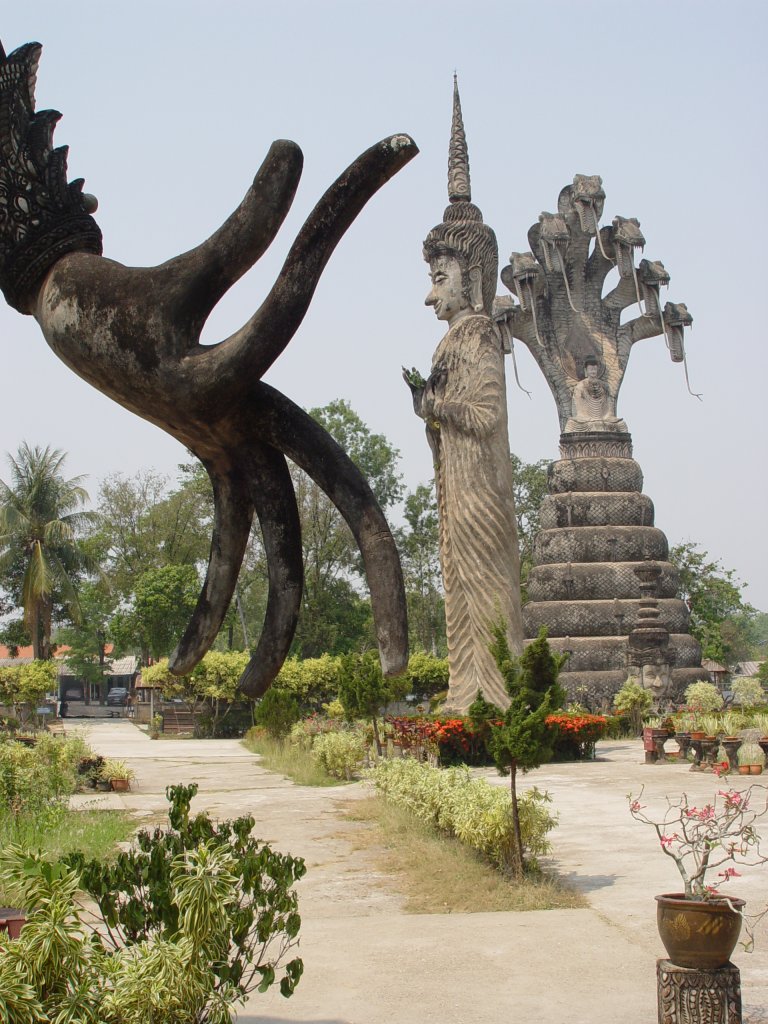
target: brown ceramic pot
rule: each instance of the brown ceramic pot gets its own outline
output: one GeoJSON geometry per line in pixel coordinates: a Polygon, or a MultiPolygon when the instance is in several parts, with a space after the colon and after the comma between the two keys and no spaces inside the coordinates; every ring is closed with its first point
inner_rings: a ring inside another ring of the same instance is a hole
{"type": "Polygon", "coordinates": [[[720,968],[727,964],[738,940],[742,924],[741,914],[737,912],[745,907],[745,901],[737,898],[710,901],[686,900],[683,893],[657,895],[657,922],[659,933],[671,962],[680,967],[707,970],[720,968]]]}
{"type": "Polygon", "coordinates": [[[750,770],[750,774],[754,775],[758,775],[762,774],[763,770],[763,766],[758,764],[753,764],[749,766],[750,770]]]}
{"type": "Polygon", "coordinates": [[[130,790],[130,780],[114,778],[110,780],[112,790],[118,792],[125,792],[130,790]]]}

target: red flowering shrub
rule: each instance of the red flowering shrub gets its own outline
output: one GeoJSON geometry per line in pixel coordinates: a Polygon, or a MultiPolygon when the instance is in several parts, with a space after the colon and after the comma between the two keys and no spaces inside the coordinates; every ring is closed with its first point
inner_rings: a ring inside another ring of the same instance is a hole
{"type": "Polygon", "coordinates": [[[553,760],[582,760],[594,757],[595,742],[605,735],[608,723],[605,716],[580,713],[559,712],[546,717],[546,725],[557,732],[553,760]]]}
{"type": "Polygon", "coordinates": [[[468,718],[449,718],[403,717],[386,719],[392,730],[393,742],[397,745],[416,754],[436,749],[441,765],[470,764],[488,764],[489,760],[484,736],[476,732],[468,718]]]}

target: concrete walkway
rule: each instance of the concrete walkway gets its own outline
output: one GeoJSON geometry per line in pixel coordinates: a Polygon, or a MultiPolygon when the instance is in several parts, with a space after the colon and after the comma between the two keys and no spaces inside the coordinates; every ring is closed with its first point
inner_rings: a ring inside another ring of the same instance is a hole
{"type": "MultiPolygon", "coordinates": [[[[526,776],[523,784],[548,789],[561,822],[553,834],[553,866],[589,897],[590,909],[509,914],[408,915],[403,912],[395,881],[377,875],[368,845],[355,840],[363,826],[345,819],[339,805],[367,794],[362,785],[324,789],[302,788],[266,771],[237,741],[150,740],[129,721],[100,721],[88,727],[88,740],[99,753],[127,760],[136,772],[138,785],[131,794],[102,796],[98,805],[123,807],[142,815],[162,813],[166,784],[197,781],[201,788],[195,804],[222,818],[248,812],[257,818],[257,834],[282,851],[305,857],[309,871],[299,886],[305,975],[290,1001],[273,992],[253,997],[237,1019],[243,1024],[491,1024],[526,1021],[548,1024],[592,1024],[596,1019],[632,1024],[657,1022],[655,961],[664,954],[655,926],[655,894],[680,888],[673,861],[660,855],[654,833],[629,817],[626,796],[644,787],[643,804],[661,809],[664,795],[685,792],[703,804],[726,784],[709,775],[690,773],[683,765],[644,766],[639,742],[600,743],[596,762],[547,766],[526,776]]],[[[741,970],[745,1024],[768,1024],[768,924],[763,922],[755,955],[733,954],[741,970]]],[[[755,908],[768,900],[768,868],[746,870],[732,890],[755,908]]],[[[507,785],[491,771],[482,772],[492,783],[507,785]]],[[[93,802],[93,797],[77,796],[76,803],[93,802]]],[[[727,785],[745,788],[738,776],[727,785]]]]}

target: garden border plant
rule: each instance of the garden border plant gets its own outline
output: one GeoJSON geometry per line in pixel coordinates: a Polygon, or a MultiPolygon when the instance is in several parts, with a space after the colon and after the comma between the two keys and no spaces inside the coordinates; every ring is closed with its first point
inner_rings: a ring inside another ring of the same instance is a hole
{"type": "Polygon", "coordinates": [[[301,959],[285,960],[297,943],[300,924],[294,883],[305,874],[304,860],[277,853],[251,835],[255,820],[248,816],[215,824],[206,813],[189,814],[197,785],[168,787],[170,828],[139,831],[134,847],[107,864],[75,852],[53,865],[16,847],[7,853],[2,864],[4,880],[13,883],[34,910],[23,934],[0,955],[0,977],[15,977],[19,983],[12,993],[19,1007],[15,1020],[24,1021],[21,1010],[25,1007],[30,1021],[90,1021],[102,1024],[174,1024],[181,1019],[192,1024],[223,1024],[230,1021],[230,1008],[256,988],[263,992],[279,980],[281,994],[291,996],[302,974],[301,959]],[[101,921],[92,929],[85,924],[73,897],[78,886],[96,902],[101,921]]]}

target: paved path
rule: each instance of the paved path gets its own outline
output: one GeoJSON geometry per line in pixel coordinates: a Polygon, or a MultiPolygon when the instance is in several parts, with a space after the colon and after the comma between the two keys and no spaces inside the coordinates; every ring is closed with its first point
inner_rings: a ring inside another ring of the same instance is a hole
{"type": "MultiPolygon", "coordinates": [[[[243,1024],[497,1024],[519,1021],[547,1024],[592,1024],[597,1019],[632,1024],[653,1024],[657,1021],[655,960],[664,953],[656,932],[654,894],[679,888],[673,862],[659,855],[653,833],[630,818],[625,797],[645,785],[644,802],[652,808],[683,789],[703,803],[723,784],[678,765],[644,766],[639,742],[600,743],[597,762],[546,766],[526,776],[524,783],[549,790],[561,822],[554,834],[554,866],[588,895],[590,909],[510,914],[407,915],[402,912],[402,902],[392,881],[375,874],[368,845],[356,841],[359,824],[343,819],[339,804],[367,795],[362,785],[325,789],[303,788],[268,772],[236,741],[150,740],[129,722],[105,721],[89,726],[89,741],[101,753],[127,760],[137,773],[138,786],[132,794],[105,796],[102,806],[121,806],[142,814],[161,812],[165,805],[164,790],[168,783],[197,781],[201,788],[195,804],[221,817],[247,812],[256,816],[258,834],[283,851],[306,857],[309,872],[299,885],[305,974],[294,996],[287,1001],[272,992],[254,997],[238,1019],[243,1024]]],[[[745,1024],[768,1024],[768,926],[762,927],[756,955],[734,954],[742,973],[745,1024]]],[[[734,891],[755,906],[768,899],[768,869],[745,871],[734,891]]],[[[507,784],[490,771],[483,773],[496,784],[507,784]]]]}

